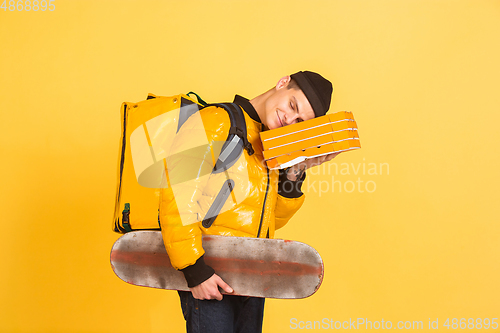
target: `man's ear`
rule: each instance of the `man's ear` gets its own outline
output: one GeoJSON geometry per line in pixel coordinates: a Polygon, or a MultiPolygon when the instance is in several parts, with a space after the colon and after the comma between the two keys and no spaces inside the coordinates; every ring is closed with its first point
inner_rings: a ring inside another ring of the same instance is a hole
{"type": "Polygon", "coordinates": [[[288,76],[282,77],[278,82],[276,86],[277,91],[278,90],[284,87],[286,87],[291,80],[291,78],[288,74],[288,76]]]}

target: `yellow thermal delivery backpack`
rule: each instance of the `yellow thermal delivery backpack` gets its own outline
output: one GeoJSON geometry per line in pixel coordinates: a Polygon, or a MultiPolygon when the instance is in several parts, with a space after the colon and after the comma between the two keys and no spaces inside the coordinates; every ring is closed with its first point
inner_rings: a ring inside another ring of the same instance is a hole
{"type": "MultiPolygon", "coordinates": [[[[113,230],[120,233],[124,233],[136,230],[160,229],[159,218],[158,214],[161,189],[172,185],[172,181],[169,177],[166,159],[169,155],[169,150],[176,134],[184,123],[201,109],[207,106],[217,106],[226,110],[231,121],[229,134],[225,142],[220,143],[213,168],[208,172],[219,173],[225,172],[240,156],[244,148],[248,151],[249,155],[253,154],[253,150],[247,139],[245,121],[243,112],[239,106],[233,103],[207,104],[195,93],[189,93],[166,97],[149,94],[146,100],[136,103],[123,102],[121,109],[122,128],[119,151],[117,188],[113,224],[113,230]],[[196,95],[197,100],[190,97],[191,94],[196,95]]],[[[221,207],[230,195],[235,184],[231,179],[227,179],[213,203],[203,222],[203,226],[210,226],[219,212],[221,207]]]]}

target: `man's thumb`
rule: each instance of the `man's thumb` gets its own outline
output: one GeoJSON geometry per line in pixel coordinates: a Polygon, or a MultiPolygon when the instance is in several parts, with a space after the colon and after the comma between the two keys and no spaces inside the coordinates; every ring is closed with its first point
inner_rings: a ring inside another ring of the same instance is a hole
{"type": "Polygon", "coordinates": [[[233,291],[233,289],[219,277],[218,285],[226,292],[228,293],[232,293],[233,291]]]}

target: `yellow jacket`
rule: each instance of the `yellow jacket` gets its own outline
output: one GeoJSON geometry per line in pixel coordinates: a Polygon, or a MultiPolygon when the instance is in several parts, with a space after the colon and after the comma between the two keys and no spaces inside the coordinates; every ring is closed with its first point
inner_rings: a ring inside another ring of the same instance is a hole
{"type": "MultiPolygon", "coordinates": [[[[201,238],[203,234],[248,237],[266,237],[273,238],[275,230],[283,227],[304,202],[304,194],[297,198],[287,198],[278,194],[278,170],[268,170],[264,163],[259,133],[262,129],[262,124],[249,117],[247,113],[243,111],[247,128],[247,137],[255,152],[250,157],[245,149],[242,156],[228,171],[227,175],[223,173],[200,180],[193,181],[181,191],[177,191],[171,187],[162,190],[160,204],[160,221],[164,243],[174,269],[182,269],[194,264],[204,253],[201,238]],[[228,176],[235,180],[236,185],[233,193],[243,201],[236,201],[229,198],[227,204],[229,208],[218,215],[211,227],[205,229],[200,222],[220,189],[220,179],[228,176]]],[[[182,155],[182,151],[188,151],[196,132],[204,131],[210,147],[202,156],[193,157],[187,153],[183,158],[183,163],[169,165],[168,173],[170,178],[173,169],[195,164],[199,170],[212,166],[218,155],[214,157],[215,143],[225,141],[228,136],[230,120],[226,110],[212,106],[203,109],[199,112],[202,122],[196,122],[190,118],[181,128],[173,146],[182,155]]]]}

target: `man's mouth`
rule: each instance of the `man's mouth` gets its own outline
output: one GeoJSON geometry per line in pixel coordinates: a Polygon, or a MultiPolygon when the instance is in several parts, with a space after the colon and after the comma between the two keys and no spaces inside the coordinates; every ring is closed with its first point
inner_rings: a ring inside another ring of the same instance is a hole
{"type": "Polygon", "coordinates": [[[276,111],[278,120],[279,120],[279,122],[281,125],[282,128],[284,126],[282,121],[281,120],[279,116],[278,111],[276,111]]]}

